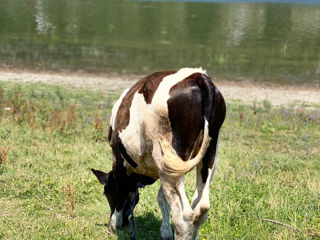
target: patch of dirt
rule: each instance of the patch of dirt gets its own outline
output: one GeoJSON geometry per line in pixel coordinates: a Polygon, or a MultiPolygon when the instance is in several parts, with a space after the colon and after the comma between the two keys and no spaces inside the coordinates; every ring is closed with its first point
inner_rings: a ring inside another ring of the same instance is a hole
{"type": "MultiPolygon", "coordinates": [[[[220,89],[227,102],[236,102],[248,104],[254,103],[260,103],[267,101],[274,106],[287,105],[291,104],[296,105],[306,104],[320,106],[320,88],[316,87],[290,86],[270,86],[258,84],[253,84],[242,82],[230,82],[218,80],[214,80],[215,85],[220,89]]],[[[76,73],[63,73],[41,72],[37,72],[18,70],[12,70],[0,69],[0,81],[21,82],[39,82],[52,85],[58,85],[71,86],[106,92],[122,90],[131,86],[136,81],[142,77],[138,75],[101,74],[91,74],[78,72],[76,73]]]]}

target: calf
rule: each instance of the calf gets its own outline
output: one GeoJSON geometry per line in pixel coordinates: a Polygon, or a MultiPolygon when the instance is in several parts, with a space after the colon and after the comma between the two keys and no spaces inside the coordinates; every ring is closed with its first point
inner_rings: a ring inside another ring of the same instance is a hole
{"type": "Polygon", "coordinates": [[[127,225],[129,216],[133,214],[133,210],[139,199],[138,187],[154,183],[159,178],[161,183],[157,198],[162,215],[162,222],[160,230],[161,239],[173,239],[173,235],[170,225],[170,209],[172,213],[172,220],[175,230],[175,239],[197,239],[199,229],[206,219],[210,207],[209,194],[209,187],[217,164],[219,131],[225,119],[226,109],[224,98],[203,69],[184,68],[177,71],[164,71],[158,72],[141,79],[130,88],[124,91],[112,110],[109,132],[109,140],[113,153],[113,166],[111,171],[107,173],[92,169],[93,172],[104,186],[104,192],[107,198],[111,209],[110,226],[115,229],[127,225]],[[184,190],[184,175],[195,167],[197,172],[195,192],[190,205],[184,190]]]}

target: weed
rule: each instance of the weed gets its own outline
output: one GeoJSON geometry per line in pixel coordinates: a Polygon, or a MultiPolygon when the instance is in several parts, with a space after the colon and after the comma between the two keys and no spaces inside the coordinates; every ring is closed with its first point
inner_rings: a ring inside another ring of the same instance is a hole
{"type": "Polygon", "coordinates": [[[94,140],[97,141],[107,141],[107,135],[106,130],[103,125],[103,123],[100,119],[99,115],[96,112],[94,116],[94,121],[95,135],[93,137],[94,140]]]}
{"type": "Polygon", "coordinates": [[[0,117],[2,114],[3,108],[2,110],[3,106],[2,104],[3,102],[3,91],[0,87],[0,117]]]}
{"type": "Polygon", "coordinates": [[[49,119],[48,125],[50,126],[52,130],[59,129],[60,129],[61,132],[63,132],[65,124],[65,121],[63,112],[60,110],[55,110],[51,115],[49,119]]]}
{"type": "Polygon", "coordinates": [[[100,119],[98,114],[96,112],[94,116],[95,122],[95,128],[96,130],[101,132],[103,131],[103,127],[102,122],[100,119]]]}
{"type": "Polygon", "coordinates": [[[65,190],[66,193],[65,202],[68,209],[70,218],[73,218],[74,204],[74,190],[71,185],[70,181],[69,181],[67,186],[65,190]]]}
{"type": "Polygon", "coordinates": [[[244,112],[240,112],[239,116],[240,122],[241,123],[243,121],[244,117],[244,112]]]}
{"type": "Polygon", "coordinates": [[[0,167],[4,165],[7,159],[7,152],[8,154],[9,147],[0,147],[0,167]]]}
{"type": "Polygon", "coordinates": [[[268,100],[264,100],[263,103],[264,108],[266,112],[270,112],[272,106],[270,102],[268,100]]]}
{"type": "Polygon", "coordinates": [[[275,129],[272,122],[269,122],[265,121],[261,127],[261,130],[264,134],[269,135],[270,135],[275,132],[275,129]]]}
{"type": "Polygon", "coordinates": [[[69,109],[68,113],[67,114],[67,123],[69,127],[74,128],[76,123],[76,113],[75,108],[76,110],[76,105],[74,104],[72,104],[69,109]]]}

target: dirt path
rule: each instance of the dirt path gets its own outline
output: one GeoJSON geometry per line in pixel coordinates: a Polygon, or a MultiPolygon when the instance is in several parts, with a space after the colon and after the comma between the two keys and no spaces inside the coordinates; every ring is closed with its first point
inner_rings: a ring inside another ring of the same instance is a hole
{"type": "MultiPolygon", "coordinates": [[[[320,89],[295,86],[291,87],[267,86],[254,84],[240,83],[233,83],[221,81],[214,81],[224,96],[227,102],[239,102],[249,104],[255,102],[260,103],[266,100],[274,106],[293,104],[295,105],[306,104],[316,105],[318,108],[320,105],[320,89]]],[[[72,86],[89,89],[103,91],[115,91],[124,89],[129,87],[142,76],[135,75],[119,75],[115,74],[107,75],[103,75],[80,73],[60,73],[34,72],[6,70],[0,70],[0,81],[21,82],[41,82],[46,84],[72,86]]]]}

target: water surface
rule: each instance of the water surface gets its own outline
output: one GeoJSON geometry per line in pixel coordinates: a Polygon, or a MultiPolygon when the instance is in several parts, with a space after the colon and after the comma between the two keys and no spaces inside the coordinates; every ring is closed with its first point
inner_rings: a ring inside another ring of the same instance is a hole
{"type": "Polygon", "coordinates": [[[209,71],[210,75],[229,80],[249,79],[255,81],[283,83],[320,84],[320,3],[310,0],[313,4],[289,3],[251,2],[183,2],[103,0],[12,0],[8,1],[0,1],[0,67],[17,67],[58,71],[69,70],[73,71],[135,73],[143,74],[164,69],[175,69],[185,66],[201,66],[209,71]]]}

